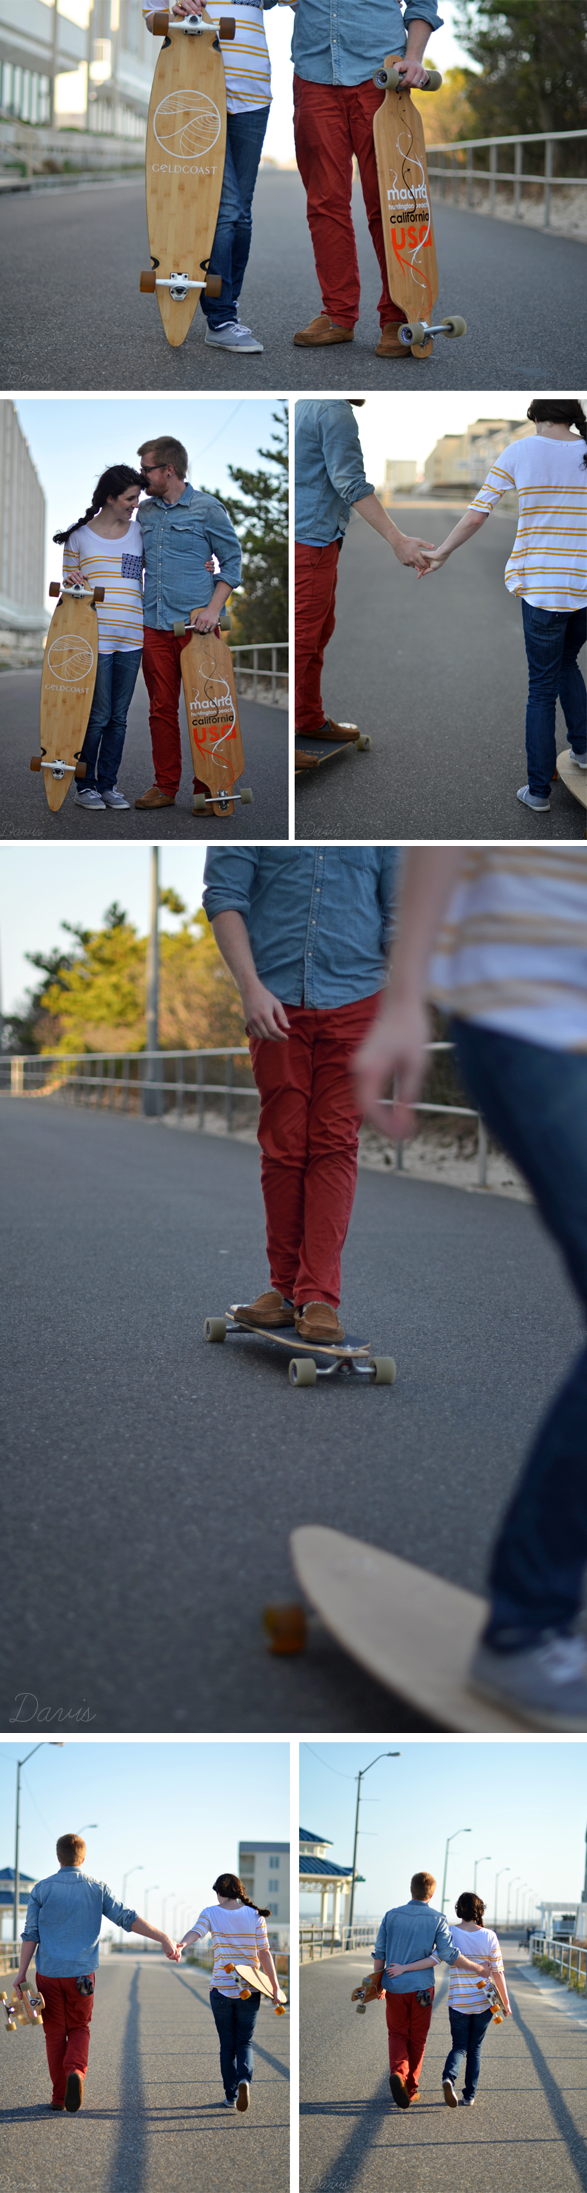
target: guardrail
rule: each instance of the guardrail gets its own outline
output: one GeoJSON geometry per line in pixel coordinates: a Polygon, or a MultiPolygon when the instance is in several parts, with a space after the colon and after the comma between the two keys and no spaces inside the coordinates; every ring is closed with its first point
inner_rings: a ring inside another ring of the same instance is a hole
{"type": "Polygon", "coordinates": [[[583,1946],[572,1942],[563,1942],[558,1938],[541,1933],[536,1933],[531,1936],[529,1947],[530,1958],[536,1964],[541,1964],[545,1960],[544,1970],[550,1968],[562,1983],[566,1978],[567,1985],[574,1991],[587,1994],[587,1944],[583,1946]]]}
{"type": "Polygon", "coordinates": [[[520,220],[523,187],[540,185],[544,192],[544,227],[549,229],[551,214],[551,194],[553,189],[581,187],[587,184],[587,175],[563,176],[554,174],[554,147],[559,141],[587,139],[587,128],[571,131],[545,132],[457,141],[451,145],[429,145],[426,149],[429,176],[440,182],[439,194],[442,200],[448,195],[448,184],[452,186],[452,203],[459,204],[459,185],[465,183],[465,204],[475,211],[474,190],[477,183],[487,184],[489,193],[488,212],[496,212],[498,185],[513,184],[513,219],[520,220]],[[536,174],[524,169],[524,145],[537,144],[544,148],[544,166],[542,173],[536,174]],[[500,147],[514,146],[514,170],[500,168],[498,158],[500,147]],[[489,164],[484,167],[475,166],[475,153],[489,151],[489,164]],[[441,155],[443,165],[439,166],[432,161],[432,155],[441,155]]]}
{"type": "Polygon", "coordinates": [[[235,667],[235,681],[238,694],[273,705],[284,705],[288,698],[288,667],[289,649],[288,642],[239,644],[230,648],[235,667]],[[286,655],[285,667],[278,667],[277,655],[286,655]],[[267,666],[259,664],[259,655],[271,657],[267,666]],[[243,661],[243,657],[252,657],[252,661],[243,661]],[[260,680],[262,687],[259,691],[260,680]]]}
{"type": "Polygon", "coordinates": [[[299,1952],[300,1962],[319,1961],[325,1956],[337,1955],[362,1947],[372,1950],[374,1946],[373,1926],[355,1924],[352,1927],[334,1923],[330,1926],[315,1925],[311,1923],[299,1927],[299,1952]]]}

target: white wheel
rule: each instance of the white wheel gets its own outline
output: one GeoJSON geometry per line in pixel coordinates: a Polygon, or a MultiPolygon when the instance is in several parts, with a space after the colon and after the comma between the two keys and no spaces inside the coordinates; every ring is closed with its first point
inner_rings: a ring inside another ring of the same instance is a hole
{"type": "Polygon", "coordinates": [[[305,1357],[301,1359],[291,1359],[288,1375],[290,1384],[302,1386],[315,1386],[317,1379],[317,1367],[313,1358],[305,1357]]]}
{"type": "Polygon", "coordinates": [[[204,1336],[207,1342],[224,1342],[226,1337],[227,1327],[225,1318],[212,1317],[205,1320],[204,1327],[204,1336]]]}
{"type": "Polygon", "coordinates": [[[466,321],[461,316],[451,315],[441,323],[443,331],[447,337],[454,338],[460,337],[466,333],[466,321]]]}
{"type": "Polygon", "coordinates": [[[193,802],[193,814],[205,814],[207,805],[206,796],[202,794],[195,794],[193,802]]]}
{"type": "Polygon", "coordinates": [[[361,735],[357,741],[357,751],[359,752],[371,750],[371,739],[369,735],[361,735]]]}
{"type": "Polygon", "coordinates": [[[374,1374],[374,1383],[394,1385],[397,1375],[396,1364],[394,1358],[376,1358],[371,1360],[369,1367],[374,1374]]]}
{"type": "Polygon", "coordinates": [[[253,804],[253,794],[251,788],[246,788],[241,791],[240,798],[242,804],[253,804]]]}

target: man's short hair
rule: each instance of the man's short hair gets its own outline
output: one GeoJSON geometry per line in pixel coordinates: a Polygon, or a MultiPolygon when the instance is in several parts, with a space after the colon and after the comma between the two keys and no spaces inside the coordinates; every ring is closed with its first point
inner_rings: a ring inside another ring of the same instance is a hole
{"type": "Polygon", "coordinates": [[[433,1892],[436,1886],[435,1876],[426,1871],[418,1871],[412,1878],[410,1885],[412,1898],[419,1901],[426,1901],[433,1892]]]}
{"type": "Polygon", "coordinates": [[[82,1864],[86,1854],[86,1845],[82,1836],[75,1833],[68,1833],[58,1838],[56,1846],[56,1853],[61,1866],[78,1866],[82,1864]]]}
{"type": "Polygon", "coordinates": [[[144,456],[148,451],[152,451],[155,461],[162,466],[171,465],[179,479],[185,479],[188,471],[188,457],[186,449],[179,441],[171,437],[165,436],[147,440],[140,446],[137,452],[139,456],[144,456]]]}

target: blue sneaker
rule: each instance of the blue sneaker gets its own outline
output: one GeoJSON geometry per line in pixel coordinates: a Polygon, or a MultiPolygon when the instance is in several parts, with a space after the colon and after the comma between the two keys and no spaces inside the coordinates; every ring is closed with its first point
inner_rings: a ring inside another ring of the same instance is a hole
{"type": "Polygon", "coordinates": [[[546,812],[550,810],[550,798],[537,795],[531,793],[528,784],[517,790],[517,796],[518,800],[536,812],[546,812]]]}

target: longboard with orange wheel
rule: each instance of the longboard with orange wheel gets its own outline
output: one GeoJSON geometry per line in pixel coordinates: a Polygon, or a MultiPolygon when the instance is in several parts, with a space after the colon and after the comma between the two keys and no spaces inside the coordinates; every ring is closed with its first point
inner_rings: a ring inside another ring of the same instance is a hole
{"type": "Polygon", "coordinates": [[[153,35],[164,39],[153,78],[146,137],[146,199],[151,269],[140,274],[140,291],[156,294],[167,340],[173,348],[183,345],[203,290],[212,297],[221,295],[221,277],[209,274],[209,261],[215,235],[224,169],[226,142],[226,83],[220,41],[235,38],[235,18],[221,18],[217,26],[202,9],[202,14],[174,21],[168,9],[153,13],[153,35]]]}
{"type": "MultiPolygon", "coordinates": [[[[422,119],[398,73],[399,56],[389,55],[373,77],[374,84],[386,94],[375,114],[373,125],[389,289],[395,304],[407,314],[407,324],[398,324],[397,332],[401,342],[415,357],[426,358],[431,354],[435,334],[456,337],[466,333],[466,321],[455,313],[435,325],[432,318],[439,287],[429,182],[422,119]]],[[[437,71],[429,71],[423,90],[439,89],[442,79],[437,71]]]]}
{"type": "MultiPolygon", "coordinates": [[[[233,786],[245,767],[232,658],[228,644],[213,631],[201,634],[192,625],[189,643],[181,651],[181,673],[195,776],[209,786],[209,795],[195,793],[192,812],[204,815],[209,808],[218,816],[231,817],[236,803],[251,804],[254,797],[249,787],[236,792],[233,786]]],[[[177,619],[173,627],[175,636],[182,638],[190,635],[190,626],[177,619]]]]}
{"type": "Polygon", "coordinates": [[[87,765],[79,760],[88,724],[95,687],[98,659],[98,626],[96,602],[104,600],[104,588],[51,582],[49,595],[59,597],[47,638],[43,663],[40,710],[40,755],[31,757],[30,769],[42,773],[49,807],[54,813],[62,807],[72,777],[84,779],[87,765]]]}
{"type": "Polygon", "coordinates": [[[587,769],[580,767],[573,755],[571,748],[567,745],[557,756],[556,772],[554,782],[557,776],[586,811],[585,819],[584,835],[587,839],[587,769]]]}
{"type": "Polygon", "coordinates": [[[490,1980],[482,1980],[475,1982],[476,1987],[484,1994],[485,2002],[480,2007],[490,2008],[493,2022],[498,2025],[503,2024],[504,2007],[495,1983],[490,1980]]]}
{"type": "MultiPolygon", "coordinates": [[[[257,1991],[266,1999],[273,2001],[273,1991],[271,1983],[266,1974],[259,1968],[234,1962],[225,1964],[224,1969],[227,1974],[235,1974],[242,1984],[239,1991],[241,2000],[248,2000],[253,1991],[257,1991]]],[[[280,2016],[284,2015],[287,2007],[286,1998],[280,1988],[280,2001],[274,2005],[276,2015],[280,2016]]]]}

